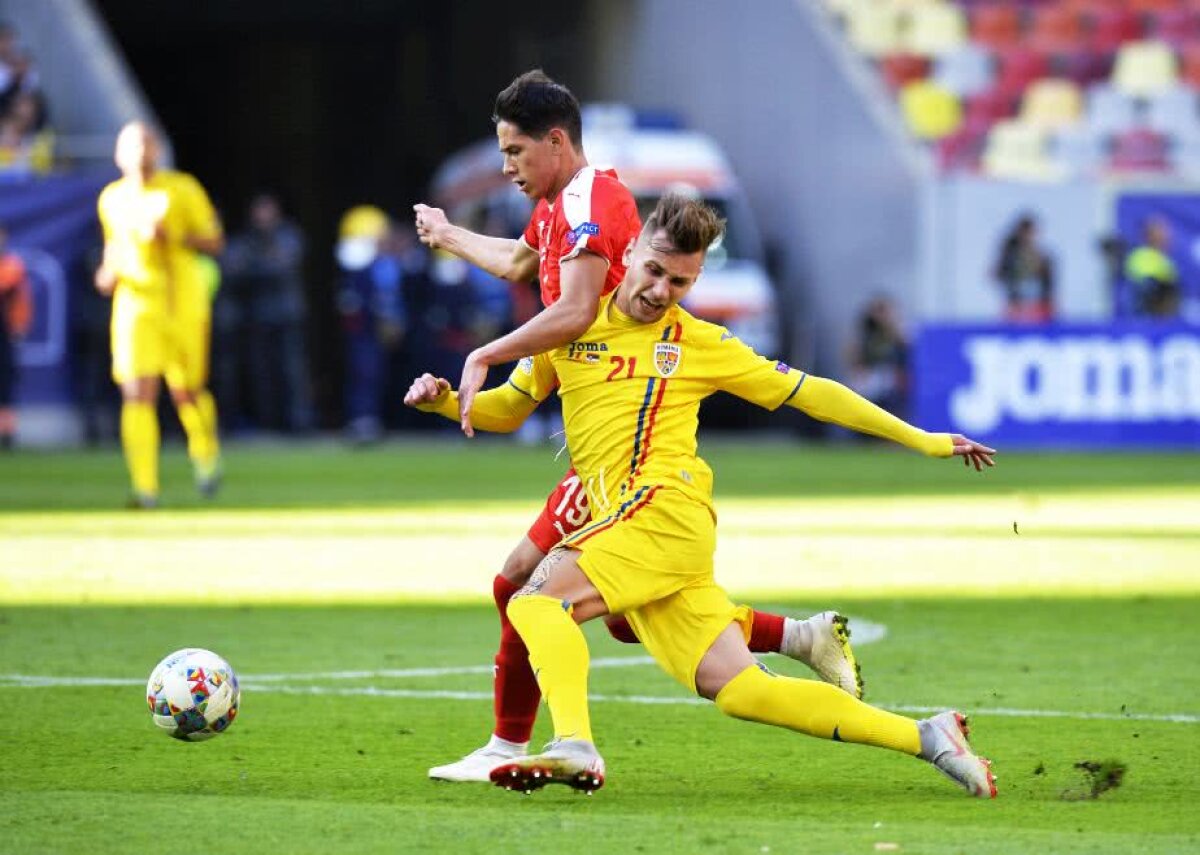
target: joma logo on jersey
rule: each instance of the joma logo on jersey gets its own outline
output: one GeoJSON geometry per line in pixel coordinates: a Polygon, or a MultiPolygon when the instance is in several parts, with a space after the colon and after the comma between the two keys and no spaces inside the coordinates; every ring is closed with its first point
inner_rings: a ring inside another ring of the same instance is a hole
{"type": "Polygon", "coordinates": [[[659,342],[655,344],[654,357],[655,368],[659,375],[666,378],[674,374],[680,364],[681,356],[681,346],[674,343],[659,342]]]}
{"type": "Polygon", "coordinates": [[[607,344],[602,342],[573,342],[569,345],[568,352],[568,359],[583,359],[589,362],[596,362],[600,359],[596,354],[608,351],[607,344]]]}

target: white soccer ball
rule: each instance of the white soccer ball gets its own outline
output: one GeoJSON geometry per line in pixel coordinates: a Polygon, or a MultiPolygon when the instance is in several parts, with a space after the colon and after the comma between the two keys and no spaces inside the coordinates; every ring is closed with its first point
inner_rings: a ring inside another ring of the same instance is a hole
{"type": "Polygon", "coordinates": [[[185,648],[169,654],[152,671],[147,686],[147,701],[154,723],[175,738],[188,741],[200,741],[216,736],[229,727],[238,714],[240,695],[238,679],[232,668],[223,658],[208,650],[197,648],[185,648]]]}

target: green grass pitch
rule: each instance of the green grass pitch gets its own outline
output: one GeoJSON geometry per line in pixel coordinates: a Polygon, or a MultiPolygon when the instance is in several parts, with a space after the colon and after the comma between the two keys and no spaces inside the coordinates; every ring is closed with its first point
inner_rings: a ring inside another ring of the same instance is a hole
{"type": "MultiPolygon", "coordinates": [[[[230,448],[227,489],[211,506],[192,496],[180,448],[164,451],[164,510],[151,514],[120,511],[125,476],[117,453],[17,454],[0,459],[0,853],[127,853],[192,848],[300,853],[489,852],[1167,853],[1200,851],[1195,811],[1199,750],[1200,465],[1195,455],[1007,455],[986,475],[876,446],[808,447],[785,443],[705,443],[702,451],[718,473],[718,578],[739,597],[759,607],[802,615],[834,605],[851,615],[870,701],[911,715],[955,705],[972,715],[975,747],[995,760],[1002,795],[995,803],[972,800],[923,763],[888,752],[822,741],[725,718],[662,675],[641,652],[590,626],[594,726],[610,779],[594,798],[551,789],[526,797],[484,786],[430,783],[425,770],[477,746],[488,734],[496,620],[487,596],[495,570],[563,468],[546,449],[444,439],[355,452],[332,446],[230,448]],[[144,680],[161,655],[187,645],[212,647],[230,660],[243,678],[242,714],[228,733],[204,744],[182,744],[156,733],[143,702],[144,680]],[[1113,760],[1127,767],[1121,785],[1094,798],[1078,762],[1113,760]]],[[[772,669],[803,676],[802,666],[772,655],[772,669]]],[[[550,735],[544,709],[534,741],[550,735]]]]}

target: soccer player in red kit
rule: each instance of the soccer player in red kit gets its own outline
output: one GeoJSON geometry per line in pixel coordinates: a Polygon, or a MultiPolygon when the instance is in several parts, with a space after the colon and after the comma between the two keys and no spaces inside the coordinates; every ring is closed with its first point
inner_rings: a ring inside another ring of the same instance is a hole
{"type": "MultiPolygon", "coordinates": [[[[595,319],[601,297],[615,289],[625,275],[624,253],[642,229],[635,201],[614,171],[589,166],[583,151],[580,106],[572,93],[537,69],[519,76],[497,96],[493,118],[505,175],[536,205],[521,239],[493,238],[450,224],[442,210],[421,204],[414,206],[417,235],[428,246],[450,252],[501,278],[527,283],[537,276],[545,309],[516,330],[470,353],[458,389],[462,430],[473,437],[469,415],[474,397],[486,380],[488,368],[564,346],[585,332],[595,319]]],[[[496,725],[489,743],[455,762],[431,769],[431,779],[488,782],[492,768],[526,754],[541,694],[524,643],[508,619],[507,605],[545,555],[565,536],[581,528],[590,518],[584,486],[572,468],[551,493],[539,517],[507,559],[492,588],[502,624],[500,646],[495,661],[494,706],[496,725]]],[[[829,610],[803,621],[754,611],[750,649],[755,652],[780,652],[805,663],[826,680],[859,698],[862,682],[848,641],[847,619],[829,610]]],[[[624,617],[614,616],[608,622],[610,632],[622,642],[638,642],[624,617]]]]}

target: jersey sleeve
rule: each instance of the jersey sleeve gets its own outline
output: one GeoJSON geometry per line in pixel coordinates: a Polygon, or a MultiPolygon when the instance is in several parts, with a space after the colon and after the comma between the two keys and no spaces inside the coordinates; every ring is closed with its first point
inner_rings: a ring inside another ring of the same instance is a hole
{"type": "Polygon", "coordinates": [[[102,232],[103,236],[106,241],[112,239],[112,230],[111,215],[109,210],[111,201],[111,189],[107,186],[100,194],[97,201],[97,215],[102,228],[102,232]]]}
{"type": "Polygon", "coordinates": [[[531,213],[529,221],[520,238],[523,243],[536,253],[539,249],[539,235],[537,226],[541,205],[536,205],[531,213]]]}
{"type": "Polygon", "coordinates": [[[526,357],[520,360],[507,381],[509,385],[535,402],[540,403],[550,396],[558,386],[558,378],[548,354],[541,354],[535,357],[526,357]]]}
{"type": "Polygon", "coordinates": [[[703,375],[714,389],[728,392],[768,410],[777,409],[797,394],[808,376],[805,372],[793,368],[782,362],[769,359],[759,354],[723,328],[701,322],[694,322],[698,326],[691,332],[697,341],[699,356],[704,362],[703,375]]]}
{"type": "Polygon", "coordinates": [[[588,187],[580,187],[577,192],[563,192],[563,213],[567,222],[567,229],[560,255],[560,261],[569,260],[585,250],[602,257],[611,265],[620,263],[622,256],[630,241],[635,238],[640,227],[636,205],[630,192],[616,180],[595,178],[588,187]]]}
{"type": "Polygon", "coordinates": [[[184,208],[187,233],[193,237],[208,238],[220,237],[222,230],[215,209],[202,185],[193,176],[185,175],[179,183],[180,195],[184,208]]]}

